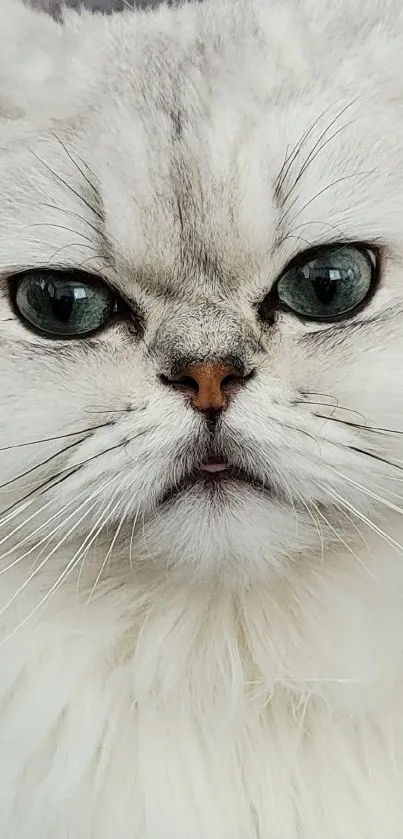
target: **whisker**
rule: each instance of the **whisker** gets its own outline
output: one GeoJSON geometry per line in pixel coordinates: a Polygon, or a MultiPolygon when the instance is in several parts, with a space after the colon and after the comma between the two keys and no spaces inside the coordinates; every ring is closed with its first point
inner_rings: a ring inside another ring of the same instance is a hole
{"type": "MultiPolygon", "coordinates": [[[[333,395],[315,391],[310,391],[302,390],[301,392],[303,396],[318,396],[322,397],[326,399],[333,400],[333,404],[337,406],[339,403],[338,404],[338,399],[333,395]]],[[[307,400],[303,399],[305,400],[300,400],[302,403],[307,400]]],[[[310,403],[308,402],[308,404],[312,404],[310,403]]]]}
{"type": "Polygon", "coordinates": [[[339,534],[335,528],[327,518],[321,511],[315,503],[315,508],[318,514],[323,520],[346,550],[350,553],[363,568],[370,577],[374,580],[376,580],[375,576],[368,568],[363,561],[343,537],[339,534]]]}
{"type": "Polygon", "coordinates": [[[132,554],[134,535],[136,527],[140,512],[140,508],[139,507],[134,517],[132,525],[131,532],[129,547],[129,565],[131,570],[133,570],[133,563],[132,554]]]}
{"type": "Polygon", "coordinates": [[[24,472],[19,474],[13,478],[1,484],[0,485],[0,489],[6,487],[23,478],[26,477],[42,467],[46,465],[55,459],[59,456],[81,444],[82,440],[78,440],[66,446],[62,449],[58,451],[36,465],[30,468],[24,472]]]}
{"type": "Polygon", "coordinates": [[[358,482],[333,467],[330,467],[332,472],[336,474],[352,486],[356,487],[358,489],[366,496],[384,505],[389,509],[400,514],[403,514],[403,508],[384,498],[358,482]]]}
{"type": "MultiPolygon", "coordinates": [[[[336,502],[332,502],[340,514],[347,520],[349,527],[353,528],[364,545],[368,553],[371,554],[371,550],[367,541],[364,535],[354,520],[352,516],[336,502]]],[[[323,493],[325,491],[323,487],[318,484],[323,493]]]]}
{"type": "Polygon", "coordinates": [[[11,521],[15,519],[18,515],[22,513],[28,508],[32,505],[35,499],[31,498],[33,499],[27,501],[25,504],[21,502],[20,507],[9,514],[4,516],[4,518],[0,520],[0,527],[1,527],[7,524],[11,521]]]}
{"type": "MultiPolygon", "coordinates": [[[[57,141],[63,149],[70,160],[76,168],[93,192],[95,197],[98,202],[99,199],[99,192],[91,181],[78,164],[75,158],[68,149],[65,144],[55,132],[51,132],[57,141]]],[[[83,163],[90,172],[91,170],[87,163],[85,163],[79,158],[81,163],[83,163]]]]}
{"type": "Polygon", "coordinates": [[[84,441],[80,440],[75,440],[74,443],[70,443],[62,449],[60,449],[56,452],[43,460],[35,466],[32,466],[24,472],[20,472],[19,474],[0,485],[0,489],[3,489],[8,486],[15,483],[15,482],[27,477],[27,475],[32,475],[32,473],[54,460],[58,457],[71,449],[73,449],[80,445],[84,441]]]}
{"type": "Polygon", "coordinates": [[[77,562],[82,561],[80,571],[78,576],[76,589],[78,594],[83,568],[84,562],[89,550],[96,540],[107,522],[112,504],[115,496],[112,496],[107,505],[103,509],[101,513],[89,532],[73,558],[73,559],[77,558],[77,562]]]}
{"type": "MultiPolygon", "coordinates": [[[[354,172],[344,176],[339,177],[321,189],[300,208],[297,213],[292,222],[296,221],[303,211],[315,201],[323,194],[330,189],[347,180],[354,178],[371,175],[373,173],[368,170],[366,171],[360,171],[354,172]]],[[[292,209],[290,205],[289,210],[292,209]]]]}
{"type": "Polygon", "coordinates": [[[100,259],[96,249],[93,245],[88,244],[84,244],[80,242],[69,242],[69,243],[60,247],[55,251],[50,256],[47,261],[47,265],[53,267],[56,259],[63,251],[67,250],[71,250],[74,248],[78,248],[82,251],[84,249],[90,250],[93,252],[93,256],[89,259],[100,259]]]}
{"type": "MultiPolygon", "coordinates": [[[[311,510],[309,505],[301,498],[300,499],[303,506],[307,511],[313,522],[318,533],[319,538],[321,547],[321,558],[322,564],[324,561],[324,541],[322,528],[321,528],[319,523],[313,514],[312,510],[311,510]]],[[[311,504],[315,509],[318,514],[321,515],[319,510],[315,504],[312,501],[311,504]]]]}
{"type": "Polygon", "coordinates": [[[92,270],[99,272],[103,269],[107,269],[113,272],[118,277],[118,273],[113,263],[104,256],[98,253],[94,254],[94,255],[87,258],[74,266],[78,270],[86,270],[86,268],[93,260],[97,260],[96,265],[92,270]],[[102,264],[100,267],[100,260],[102,264]]]}
{"type": "MultiPolygon", "coordinates": [[[[81,522],[85,519],[91,510],[95,508],[97,502],[95,501],[79,520],[75,522],[65,535],[62,538],[52,549],[48,555],[39,564],[15,592],[9,600],[0,610],[0,619],[10,607],[14,603],[18,596],[22,593],[48,562],[53,555],[77,528],[81,522]]],[[[45,597],[34,611],[48,598],[49,591],[45,597]]]]}
{"type": "Polygon", "coordinates": [[[316,401],[303,399],[304,400],[295,400],[293,404],[300,404],[310,406],[326,407],[332,409],[332,413],[328,416],[324,417],[326,419],[333,419],[335,411],[339,411],[354,414],[360,417],[365,421],[365,416],[360,412],[354,409],[343,406],[338,403],[333,405],[325,402],[316,401]]]}
{"type": "MultiPolygon", "coordinates": [[[[6,514],[16,506],[28,499],[32,495],[41,495],[53,488],[70,477],[90,462],[102,456],[120,448],[124,448],[131,443],[137,438],[147,433],[150,429],[147,428],[142,430],[130,438],[90,456],[79,463],[71,466],[67,466],[58,472],[49,477],[41,484],[33,489],[22,498],[12,504],[7,508],[0,512],[0,516],[6,514]],[[52,484],[52,479],[58,479],[52,484]]],[[[83,442],[78,440],[78,443],[83,442]]]]}
{"type": "MultiPolygon", "coordinates": [[[[353,124],[351,121],[337,128],[330,137],[325,138],[327,133],[330,129],[348,108],[351,107],[352,102],[349,105],[345,106],[337,116],[331,121],[326,129],[322,133],[313,147],[305,162],[301,168],[291,188],[285,198],[284,201],[285,204],[304,174],[311,164],[329,143],[333,140],[343,131],[344,131],[353,124]],[[321,143],[322,138],[324,140],[322,144],[321,143]]],[[[297,199],[298,195],[295,200],[289,206],[281,218],[281,223],[283,221],[297,199]]]]}
{"type": "MultiPolygon", "coordinates": [[[[145,511],[142,511],[141,518],[142,537],[146,552],[149,559],[151,563],[155,563],[155,559],[156,558],[151,555],[147,541],[145,530],[145,511]]],[[[167,557],[166,570],[168,566],[168,559],[167,557]]]]}
{"type": "Polygon", "coordinates": [[[403,546],[398,542],[387,534],[378,526],[373,522],[363,513],[336,492],[332,493],[328,490],[329,494],[338,501],[341,505],[349,510],[361,521],[367,525],[371,530],[384,539],[387,543],[400,552],[403,552],[403,546]]]}
{"type": "MultiPolygon", "coordinates": [[[[22,507],[22,509],[34,502],[37,495],[41,495],[48,490],[53,488],[67,479],[77,472],[81,467],[81,463],[80,466],[67,468],[67,474],[64,474],[66,470],[56,473],[47,478],[43,483],[29,491],[27,494],[0,512],[1,517],[2,516],[9,513],[17,507],[17,510],[12,514],[12,518],[19,513],[19,505],[29,499],[28,504],[22,507]],[[54,478],[58,479],[52,484],[54,478]]],[[[0,526],[10,519],[8,515],[6,519],[0,519],[0,526]]]]}
{"type": "MultiPolygon", "coordinates": [[[[95,410],[91,409],[86,409],[85,413],[96,414],[100,414],[123,413],[131,413],[131,408],[128,408],[118,409],[114,407],[109,407],[111,408],[104,408],[95,410]]],[[[106,425],[109,423],[105,423],[106,425]]]]}
{"type": "MultiPolygon", "coordinates": [[[[30,555],[46,542],[50,540],[55,533],[94,498],[96,499],[105,488],[105,484],[100,488],[98,487],[76,508],[55,528],[38,542],[32,546],[9,565],[0,569],[0,575],[4,573],[30,555]]],[[[22,545],[30,542],[32,537],[48,526],[51,522],[58,518],[63,513],[78,499],[74,498],[64,506],[61,511],[57,511],[49,520],[45,522],[33,533],[23,539],[19,546],[11,548],[0,557],[0,561],[16,551],[22,545]]],[[[110,486],[114,478],[108,482],[106,486],[110,486]]],[[[83,497],[85,490],[78,497],[83,497]]],[[[91,509],[97,505],[92,505],[91,509]]]]}
{"type": "MultiPolygon", "coordinates": [[[[23,627],[48,600],[70,573],[72,572],[79,562],[79,558],[76,553],[70,561],[57,580],[51,587],[37,605],[31,611],[0,643],[0,647],[7,643],[23,627]]],[[[51,556],[55,553],[74,530],[85,518],[95,505],[93,505],[71,529],[67,535],[63,537],[47,556],[33,572],[28,579],[13,596],[13,597],[0,612],[0,618],[3,613],[12,603],[16,598],[49,560],[51,556]]]]}
{"type": "Polygon", "coordinates": [[[323,415],[315,413],[314,415],[320,419],[327,420],[345,425],[354,428],[375,433],[398,435],[403,434],[403,431],[395,429],[386,428],[356,423],[332,416],[327,417],[323,415]]]}
{"type": "Polygon", "coordinates": [[[283,236],[281,241],[283,243],[287,241],[294,240],[297,242],[302,242],[305,247],[305,249],[309,249],[314,247],[314,243],[312,240],[308,240],[307,238],[300,235],[296,235],[291,231],[283,236]]]}
{"type": "MultiPolygon", "coordinates": [[[[43,228],[59,229],[73,234],[74,235],[79,236],[83,239],[95,250],[94,243],[92,239],[81,232],[61,224],[57,224],[50,222],[39,222],[28,225],[28,229],[40,227],[43,228]]],[[[80,244],[80,248],[85,246],[80,244]]],[[[65,245],[64,248],[70,245],[65,245]]],[[[58,250],[54,253],[57,254],[58,250]]],[[[62,250],[62,248],[59,249],[62,250]]]]}
{"type": "MultiPolygon", "coordinates": [[[[104,240],[104,233],[97,225],[92,223],[89,219],[79,213],[68,208],[57,206],[59,205],[43,202],[40,206],[60,212],[70,216],[78,220],[83,223],[94,232],[99,239],[104,240]]],[[[88,242],[93,242],[92,238],[88,237],[88,242]]],[[[74,229],[72,232],[76,232],[74,229]]]]}
{"type": "MultiPolygon", "coordinates": [[[[89,605],[98,585],[98,584],[101,579],[104,570],[107,564],[117,540],[126,516],[122,515],[120,521],[117,526],[116,531],[109,548],[102,563],[101,567],[94,583],[91,590],[88,598],[87,605],[89,605]]],[[[121,504],[121,498],[119,498],[117,503],[113,509],[108,514],[108,519],[110,519],[113,515],[115,511],[121,504]]]]}
{"type": "Polygon", "coordinates": [[[58,174],[35,152],[31,149],[30,151],[38,162],[43,165],[56,180],[63,185],[77,198],[102,222],[104,221],[102,214],[93,206],[63,178],[58,174]]]}
{"type": "Polygon", "coordinates": [[[397,469],[402,472],[403,470],[401,465],[403,462],[402,460],[392,461],[378,455],[373,452],[368,451],[355,446],[348,445],[346,448],[350,450],[368,457],[397,469]]]}
{"type": "MultiPolygon", "coordinates": [[[[0,546],[6,542],[11,539],[14,535],[24,528],[33,520],[38,516],[42,514],[52,503],[52,498],[49,501],[42,505],[39,509],[34,511],[28,518],[24,520],[12,530],[2,537],[0,541],[0,546]]],[[[32,536],[36,535],[37,532],[48,524],[52,521],[53,517],[51,519],[46,521],[46,523],[42,524],[41,527],[36,530],[19,543],[18,547],[25,543],[23,542],[29,541],[32,536]]],[[[1,558],[4,558],[4,553],[1,558]]]]}
{"type": "Polygon", "coordinates": [[[318,435],[315,435],[309,432],[305,429],[300,428],[283,422],[281,422],[281,427],[287,428],[296,432],[304,435],[311,439],[320,449],[320,444],[318,439],[318,435]]]}
{"type": "Polygon", "coordinates": [[[0,447],[0,452],[39,444],[55,441],[73,436],[75,436],[88,433],[110,425],[109,421],[83,429],[63,434],[20,443],[7,446],[0,447]]]}
{"type": "Polygon", "coordinates": [[[336,236],[334,241],[340,242],[338,241],[349,242],[349,236],[345,232],[335,225],[325,221],[309,220],[310,221],[303,222],[291,229],[290,232],[292,234],[302,228],[307,226],[310,227],[313,225],[324,227],[335,232],[336,236]]]}
{"type": "Polygon", "coordinates": [[[320,121],[332,108],[333,104],[327,106],[311,124],[309,128],[304,133],[290,152],[286,156],[286,157],[275,182],[275,195],[277,198],[280,196],[281,190],[293,164],[298,157],[303,148],[306,141],[320,121]]]}

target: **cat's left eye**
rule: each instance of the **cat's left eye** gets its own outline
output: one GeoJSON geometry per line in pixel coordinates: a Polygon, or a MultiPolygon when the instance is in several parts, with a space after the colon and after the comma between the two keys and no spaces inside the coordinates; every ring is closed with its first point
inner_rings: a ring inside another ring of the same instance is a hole
{"type": "Polygon", "coordinates": [[[350,316],[368,300],[374,287],[376,272],[376,258],[373,252],[364,247],[352,245],[341,245],[322,248],[291,265],[279,279],[276,290],[278,302],[284,307],[304,319],[320,321],[335,320],[350,316]]]}
{"type": "Polygon", "coordinates": [[[69,272],[46,270],[31,270],[13,279],[13,286],[16,282],[15,306],[22,318],[38,331],[50,337],[58,338],[77,338],[85,336],[105,326],[116,309],[116,297],[106,284],[100,280],[83,272],[69,272]]]}

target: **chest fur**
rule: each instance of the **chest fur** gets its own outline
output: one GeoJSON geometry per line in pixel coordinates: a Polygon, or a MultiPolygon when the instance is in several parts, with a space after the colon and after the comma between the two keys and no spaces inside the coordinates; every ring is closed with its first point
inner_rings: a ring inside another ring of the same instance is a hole
{"type": "Polygon", "coordinates": [[[165,637],[166,655],[172,655],[172,662],[151,686],[144,669],[156,665],[133,648],[127,633],[113,631],[111,626],[87,636],[72,626],[49,626],[44,619],[20,631],[4,660],[0,675],[0,834],[3,839],[170,839],[347,839],[400,839],[403,835],[403,719],[397,687],[375,712],[347,714],[332,706],[305,685],[266,684],[255,668],[245,668],[243,681],[234,679],[229,660],[221,658],[221,682],[204,661],[204,685],[195,663],[192,682],[190,661],[175,661],[175,650],[165,637]]]}

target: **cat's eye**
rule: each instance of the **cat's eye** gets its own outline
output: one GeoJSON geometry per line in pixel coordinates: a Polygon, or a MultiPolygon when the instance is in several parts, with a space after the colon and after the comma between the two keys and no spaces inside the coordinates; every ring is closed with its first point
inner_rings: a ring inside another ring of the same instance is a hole
{"type": "Polygon", "coordinates": [[[12,282],[16,283],[15,306],[21,316],[35,329],[51,337],[69,338],[82,337],[102,328],[108,322],[116,308],[116,297],[104,282],[83,272],[75,271],[69,272],[46,270],[32,270],[21,275],[12,282]]]}
{"type": "Polygon", "coordinates": [[[324,247],[304,260],[300,260],[286,270],[277,283],[277,299],[280,305],[304,319],[320,321],[335,320],[352,315],[369,297],[373,288],[376,271],[376,259],[373,253],[367,248],[350,245],[324,247]]]}

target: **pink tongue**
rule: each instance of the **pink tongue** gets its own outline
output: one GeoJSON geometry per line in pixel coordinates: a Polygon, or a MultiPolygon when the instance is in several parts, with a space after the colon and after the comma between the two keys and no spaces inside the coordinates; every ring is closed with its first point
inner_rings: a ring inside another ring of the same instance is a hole
{"type": "Polygon", "coordinates": [[[210,473],[215,473],[219,472],[224,471],[228,468],[228,464],[224,463],[207,463],[201,465],[201,471],[207,472],[210,473]]]}

